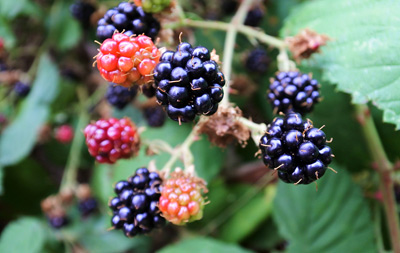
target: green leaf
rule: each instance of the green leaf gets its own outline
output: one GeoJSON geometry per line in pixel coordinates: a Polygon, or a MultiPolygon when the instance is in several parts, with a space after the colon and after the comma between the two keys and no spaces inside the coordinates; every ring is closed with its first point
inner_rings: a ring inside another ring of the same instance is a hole
{"type": "Polygon", "coordinates": [[[178,242],[178,243],[165,247],[157,252],[162,253],[185,253],[189,252],[194,253],[219,253],[223,252],[236,253],[242,253],[253,252],[248,250],[241,248],[237,245],[225,243],[219,241],[211,238],[201,237],[195,237],[197,238],[186,239],[178,242]]]}
{"type": "Polygon", "coordinates": [[[370,211],[359,187],[354,184],[346,171],[333,165],[338,172],[337,174],[327,171],[325,176],[318,182],[318,192],[313,185],[292,185],[279,182],[277,196],[275,200],[273,214],[282,236],[289,240],[289,245],[288,252],[376,252],[373,227],[370,211]]]}
{"type": "Polygon", "coordinates": [[[23,9],[25,4],[26,4],[27,0],[15,0],[11,1],[7,0],[2,0],[4,1],[0,1],[0,15],[6,17],[10,19],[13,18],[19,14],[23,9]]]}
{"type": "Polygon", "coordinates": [[[324,0],[317,0],[305,4],[295,10],[288,19],[282,31],[282,35],[293,35],[303,28],[309,28],[323,34],[326,34],[332,38],[328,45],[322,48],[323,53],[315,56],[306,64],[324,69],[324,78],[337,85],[338,89],[347,93],[352,94],[354,103],[364,103],[368,100],[372,101],[378,108],[384,111],[383,121],[395,124],[398,130],[400,127],[400,80],[399,75],[400,59],[399,55],[400,21],[397,17],[400,10],[400,2],[388,0],[375,1],[369,0],[340,0],[336,1],[324,0]]]}
{"type": "Polygon", "coordinates": [[[0,195],[4,194],[3,193],[3,181],[4,173],[3,175],[4,171],[4,168],[0,166],[0,195]]]}
{"type": "Polygon", "coordinates": [[[40,59],[38,68],[37,77],[32,86],[32,90],[26,100],[21,111],[14,120],[4,131],[0,140],[0,164],[5,165],[10,165],[16,163],[28,155],[34,145],[37,138],[37,134],[40,128],[47,118],[50,112],[49,108],[51,103],[57,94],[59,78],[57,68],[47,55],[43,55],[40,59]]]}
{"type": "Polygon", "coordinates": [[[4,39],[6,49],[7,48],[11,48],[15,45],[16,41],[16,38],[10,26],[10,23],[2,17],[0,15],[0,37],[4,39]]]}
{"type": "Polygon", "coordinates": [[[14,253],[30,253],[41,252],[45,242],[46,231],[38,219],[30,218],[24,217],[26,218],[21,218],[9,224],[4,230],[0,239],[0,252],[14,253]]]}
{"type": "Polygon", "coordinates": [[[247,236],[251,234],[270,214],[272,210],[272,202],[275,196],[276,190],[276,186],[268,186],[265,190],[263,194],[258,194],[245,205],[226,223],[222,226],[220,234],[221,239],[225,241],[232,242],[239,242],[247,236]]]}

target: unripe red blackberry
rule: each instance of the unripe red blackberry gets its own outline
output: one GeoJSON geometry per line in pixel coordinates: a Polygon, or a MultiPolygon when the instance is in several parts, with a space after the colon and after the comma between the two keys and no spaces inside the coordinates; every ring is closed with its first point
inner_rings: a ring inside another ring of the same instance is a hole
{"type": "Polygon", "coordinates": [[[283,112],[284,114],[292,112],[299,113],[303,115],[312,111],[314,104],[318,103],[320,99],[319,86],[318,81],[310,77],[310,75],[301,73],[296,71],[290,72],[281,72],[277,73],[274,79],[271,79],[271,83],[267,92],[267,97],[269,102],[272,106],[275,113],[283,112]]]}
{"type": "Polygon", "coordinates": [[[108,38],[111,38],[116,30],[119,32],[125,31],[128,36],[135,35],[139,35],[143,34],[148,36],[153,39],[155,39],[160,29],[160,23],[150,14],[143,11],[142,7],[137,6],[133,3],[129,2],[121,2],[118,6],[108,10],[104,16],[98,22],[97,32],[97,36],[100,40],[104,40],[108,38]]]}
{"type": "Polygon", "coordinates": [[[224,94],[222,88],[225,84],[224,74],[220,72],[217,63],[210,59],[210,54],[207,48],[200,46],[193,48],[187,41],[179,44],[176,51],[168,51],[164,52],[160,59],[160,62],[154,70],[154,77],[157,88],[156,97],[159,104],[165,106],[168,116],[175,121],[184,122],[193,121],[197,115],[202,115],[209,116],[215,113],[218,108],[218,104],[222,99],[224,94]]]}
{"type": "Polygon", "coordinates": [[[159,61],[160,53],[158,49],[154,44],[150,37],[144,35],[140,35],[136,37],[130,37],[125,34],[120,33],[116,33],[111,38],[107,39],[101,44],[99,53],[97,54],[96,59],[97,67],[102,77],[109,82],[115,83],[125,87],[130,87],[134,84],[141,85],[146,83],[152,80],[152,73],[154,68],[159,61]]]}
{"type": "Polygon", "coordinates": [[[266,133],[261,137],[259,147],[261,149],[263,161],[267,167],[278,171],[278,175],[280,179],[287,183],[304,184],[308,184],[319,179],[324,175],[328,165],[330,164],[333,156],[330,148],[327,144],[325,133],[320,129],[313,127],[312,122],[308,120],[303,122],[301,115],[297,113],[291,113],[282,118],[275,118],[273,122],[268,125],[266,133]]]}
{"type": "Polygon", "coordinates": [[[183,225],[186,223],[195,221],[201,219],[203,215],[203,209],[206,203],[203,194],[207,192],[204,180],[185,173],[179,169],[174,171],[171,176],[163,185],[159,205],[159,207],[165,219],[176,225],[183,225]]]}
{"type": "Polygon", "coordinates": [[[96,123],[90,124],[85,128],[84,133],[89,152],[99,163],[114,163],[119,159],[126,159],[136,155],[139,150],[140,144],[140,139],[135,124],[131,122],[131,120],[127,118],[119,119],[111,118],[107,120],[103,119],[97,121],[96,123]]]}
{"type": "Polygon", "coordinates": [[[160,189],[162,180],[157,172],[151,172],[146,168],[139,168],[127,181],[123,180],[115,184],[114,191],[118,195],[109,201],[109,206],[113,213],[111,221],[113,228],[122,230],[127,237],[132,237],[139,234],[145,234],[149,232],[153,229],[162,227],[165,223],[165,219],[161,216],[158,208],[158,204],[160,196],[160,189]]]}
{"type": "Polygon", "coordinates": [[[70,143],[72,140],[74,136],[74,129],[69,125],[61,125],[55,129],[55,131],[54,135],[56,140],[61,143],[70,143]]]}

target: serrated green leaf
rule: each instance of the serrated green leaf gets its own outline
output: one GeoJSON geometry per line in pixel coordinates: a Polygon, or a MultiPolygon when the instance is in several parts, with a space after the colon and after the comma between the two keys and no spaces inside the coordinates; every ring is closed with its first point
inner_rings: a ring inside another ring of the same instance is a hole
{"type": "Polygon", "coordinates": [[[32,86],[32,90],[26,99],[21,112],[17,116],[13,122],[5,129],[0,138],[0,164],[5,165],[10,165],[19,161],[29,153],[34,145],[37,138],[37,134],[40,128],[47,118],[50,112],[49,108],[51,103],[57,94],[59,77],[57,68],[47,55],[43,55],[40,60],[38,69],[37,76],[32,86]]]}
{"type": "Polygon", "coordinates": [[[194,253],[224,253],[222,252],[231,253],[244,253],[253,252],[242,248],[236,245],[232,244],[225,243],[214,239],[203,237],[198,237],[196,238],[188,239],[180,241],[178,243],[165,247],[157,252],[164,253],[185,253],[189,252],[194,253]]]}
{"type": "Polygon", "coordinates": [[[30,253],[41,252],[45,242],[45,238],[46,234],[44,228],[38,219],[30,218],[24,217],[26,218],[21,218],[11,223],[5,228],[0,239],[0,252],[14,253],[30,253]]]}
{"type": "Polygon", "coordinates": [[[270,214],[272,210],[272,202],[275,196],[276,188],[273,184],[272,186],[268,186],[262,194],[258,194],[245,205],[232,217],[224,224],[221,228],[220,236],[222,240],[229,242],[239,242],[247,236],[251,234],[270,214]]]}
{"type": "Polygon", "coordinates": [[[372,101],[377,107],[384,111],[384,121],[395,124],[398,130],[400,127],[400,82],[399,73],[400,59],[398,54],[400,34],[400,21],[397,17],[400,10],[400,2],[387,0],[378,1],[366,0],[340,0],[336,1],[318,0],[307,3],[296,9],[287,20],[282,31],[282,35],[293,35],[303,28],[309,28],[322,34],[326,34],[332,38],[328,45],[322,48],[323,53],[316,56],[306,64],[324,69],[324,78],[337,85],[338,89],[347,93],[352,94],[354,103],[364,103],[368,100],[372,101]]]}
{"type": "Polygon", "coordinates": [[[292,185],[279,182],[277,196],[275,200],[273,214],[282,236],[289,240],[288,252],[376,252],[373,227],[370,211],[360,189],[351,179],[347,172],[336,165],[331,165],[338,171],[338,175],[328,171],[322,179],[318,181],[318,192],[313,185],[292,185]]]}

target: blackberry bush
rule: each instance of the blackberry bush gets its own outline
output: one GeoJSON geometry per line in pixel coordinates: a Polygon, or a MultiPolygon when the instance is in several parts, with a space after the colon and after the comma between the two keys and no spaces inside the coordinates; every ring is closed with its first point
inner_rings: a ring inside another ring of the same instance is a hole
{"type": "Polygon", "coordinates": [[[264,163],[267,167],[278,171],[279,178],[286,183],[307,184],[319,179],[325,174],[327,167],[332,161],[332,149],[327,145],[325,133],[321,129],[315,128],[310,120],[303,121],[301,115],[297,113],[291,113],[282,118],[275,118],[273,122],[268,127],[266,132],[260,140],[259,147],[261,149],[264,163]]]}
{"type": "Polygon", "coordinates": [[[218,104],[222,99],[224,94],[222,88],[225,84],[225,78],[223,73],[219,71],[217,63],[210,59],[210,53],[207,48],[200,46],[193,48],[188,42],[183,42],[178,45],[176,51],[168,51],[164,52],[160,59],[160,63],[154,68],[154,78],[157,89],[156,96],[158,103],[166,108],[168,116],[173,120],[181,122],[189,122],[194,120],[196,115],[204,115],[209,116],[215,113],[218,108],[218,104]]]}
{"type": "Polygon", "coordinates": [[[286,113],[295,112],[303,115],[312,111],[315,104],[319,102],[320,99],[319,84],[317,80],[311,78],[310,75],[295,71],[289,72],[278,72],[273,80],[271,78],[271,83],[267,92],[267,97],[275,113],[280,113],[278,112],[286,113]]]}
{"type": "Polygon", "coordinates": [[[120,110],[121,110],[126,107],[126,105],[133,101],[137,94],[137,90],[138,90],[136,86],[130,87],[128,88],[114,84],[115,83],[110,83],[105,96],[109,104],[110,104],[120,110]]]}
{"type": "Polygon", "coordinates": [[[90,124],[85,128],[84,133],[89,152],[91,156],[95,157],[96,161],[100,163],[114,163],[119,159],[126,159],[136,155],[140,146],[140,139],[135,124],[127,118],[120,119],[111,118],[107,120],[103,119],[97,121],[96,123],[90,124]]]}
{"type": "Polygon", "coordinates": [[[127,237],[132,237],[136,235],[149,233],[155,228],[159,228],[165,225],[165,220],[161,215],[158,206],[160,195],[160,191],[162,180],[157,172],[151,172],[146,168],[138,168],[133,176],[129,177],[127,181],[123,180],[116,183],[114,187],[114,191],[118,195],[109,201],[109,206],[113,213],[111,223],[113,228],[122,230],[127,237]]]}
{"type": "Polygon", "coordinates": [[[122,32],[124,31],[127,36],[144,34],[153,39],[156,37],[160,29],[160,23],[150,14],[143,11],[142,7],[137,6],[133,3],[129,2],[121,2],[118,6],[108,10],[104,16],[98,22],[97,33],[97,37],[102,41],[112,37],[115,31],[122,32]]]}

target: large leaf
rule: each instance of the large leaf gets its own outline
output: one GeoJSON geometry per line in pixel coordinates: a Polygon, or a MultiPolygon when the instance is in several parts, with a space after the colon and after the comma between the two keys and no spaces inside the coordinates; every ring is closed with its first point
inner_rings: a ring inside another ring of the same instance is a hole
{"type": "Polygon", "coordinates": [[[40,60],[36,79],[33,84],[32,90],[23,106],[22,110],[11,124],[3,131],[0,141],[0,165],[10,165],[19,161],[29,153],[34,145],[37,138],[37,134],[40,128],[47,118],[50,112],[49,108],[51,103],[57,94],[59,77],[57,68],[47,55],[43,55],[40,60]]]}
{"type": "Polygon", "coordinates": [[[13,18],[20,13],[23,9],[25,4],[26,4],[27,0],[12,0],[14,1],[6,0],[2,0],[4,1],[0,1],[0,13],[1,15],[11,19],[12,18],[13,18]]]}
{"type": "Polygon", "coordinates": [[[185,253],[189,252],[194,253],[219,253],[223,252],[236,253],[246,253],[251,251],[243,249],[238,246],[231,244],[224,243],[214,239],[208,238],[197,237],[195,238],[183,240],[175,244],[166,247],[157,252],[164,253],[185,253]]]}
{"type": "Polygon", "coordinates": [[[32,218],[20,218],[20,219],[9,224],[3,232],[0,241],[0,252],[14,253],[30,253],[41,252],[44,244],[46,235],[45,230],[39,220],[32,218]]]}
{"type": "Polygon", "coordinates": [[[313,185],[304,186],[302,185],[291,185],[280,182],[278,186],[277,197],[275,200],[273,214],[281,234],[289,241],[289,245],[288,252],[376,252],[373,227],[371,220],[371,215],[367,204],[358,186],[354,184],[346,171],[333,165],[339,174],[333,174],[329,170],[319,182],[318,192],[313,185]]]}
{"type": "Polygon", "coordinates": [[[372,101],[376,106],[384,111],[384,121],[395,124],[398,130],[400,126],[400,61],[399,52],[400,46],[398,42],[400,38],[400,20],[398,16],[400,9],[400,2],[388,0],[375,1],[371,0],[340,0],[336,1],[324,0],[317,0],[306,3],[292,12],[282,31],[283,36],[293,35],[303,28],[309,28],[329,36],[333,39],[323,49],[323,53],[314,57],[308,64],[312,66],[316,66],[325,69],[324,78],[337,85],[339,90],[352,94],[354,103],[364,103],[368,100],[372,101]]]}

